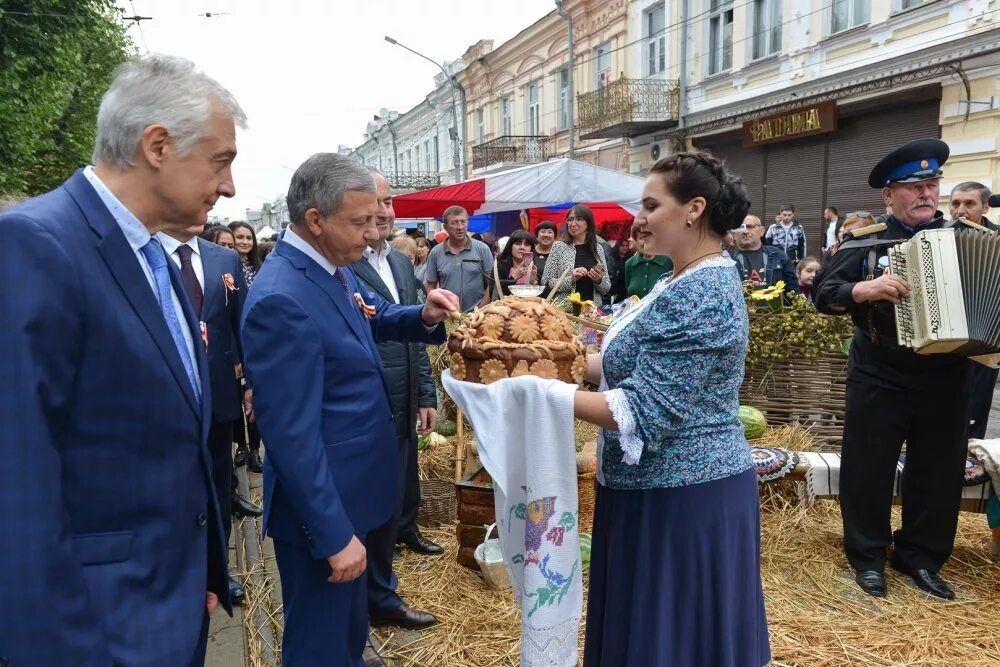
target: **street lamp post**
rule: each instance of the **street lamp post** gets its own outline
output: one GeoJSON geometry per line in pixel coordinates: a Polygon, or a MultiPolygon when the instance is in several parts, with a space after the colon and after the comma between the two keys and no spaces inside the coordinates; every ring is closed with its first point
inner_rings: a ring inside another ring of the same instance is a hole
{"type": "Polygon", "coordinates": [[[557,14],[566,21],[568,29],[568,83],[567,118],[568,140],[568,157],[574,160],[575,144],[575,118],[574,109],[575,105],[574,92],[574,40],[573,21],[571,15],[563,8],[563,0],[555,0],[557,14]]]}
{"type": "Polygon", "coordinates": [[[456,91],[461,101],[464,120],[465,92],[461,85],[438,63],[432,59],[400,43],[389,35],[383,38],[389,43],[400,47],[432,63],[439,68],[452,88],[452,118],[455,134],[453,141],[453,164],[455,183],[461,182],[464,178],[463,162],[461,156],[460,140],[464,138],[464,130],[459,130],[457,106],[455,95],[456,91]]]}

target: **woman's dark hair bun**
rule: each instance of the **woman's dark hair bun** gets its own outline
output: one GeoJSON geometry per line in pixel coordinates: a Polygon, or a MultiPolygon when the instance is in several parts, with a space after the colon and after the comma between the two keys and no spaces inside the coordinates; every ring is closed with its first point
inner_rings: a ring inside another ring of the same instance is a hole
{"type": "Polygon", "coordinates": [[[725,171],[718,195],[713,203],[709,222],[713,230],[721,236],[729,231],[740,227],[749,211],[751,203],[748,197],[740,177],[725,171]]]}
{"type": "Polygon", "coordinates": [[[720,236],[742,224],[751,204],[740,177],[728,171],[723,161],[707,152],[680,152],[662,159],[651,167],[650,173],[663,174],[668,190],[680,203],[686,203],[696,197],[704,197],[707,203],[705,221],[711,230],[720,236]]]}

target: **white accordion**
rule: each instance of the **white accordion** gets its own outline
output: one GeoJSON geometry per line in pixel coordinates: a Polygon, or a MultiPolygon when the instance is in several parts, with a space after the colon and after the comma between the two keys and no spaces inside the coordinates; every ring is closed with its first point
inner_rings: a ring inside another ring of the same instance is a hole
{"type": "MultiPolygon", "coordinates": [[[[909,240],[889,248],[889,270],[908,282],[912,287],[910,296],[895,306],[898,343],[921,354],[952,353],[970,357],[997,355],[1000,351],[1000,235],[971,229],[952,227],[918,232],[909,240]]],[[[980,359],[993,366],[994,360],[980,359]]]]}

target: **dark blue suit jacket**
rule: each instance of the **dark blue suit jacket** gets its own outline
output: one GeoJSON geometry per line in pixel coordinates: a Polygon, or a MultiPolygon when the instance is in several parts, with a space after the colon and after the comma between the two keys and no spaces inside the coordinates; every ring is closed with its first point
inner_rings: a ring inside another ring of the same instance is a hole
{"type": "Polygon", "coordinates": [[[394,510],[398,475],[397,442],[388,393],[375,339],[444,342],[444,326],[428,331],[421,319],[421,307],[393,305],[360,287],[348,268],[352,292],[362,292],[367,303],[377,306],[377,316],[367,321],[334,276],[302,252],[281,240],[256,277],[243,312],[242,337],[247,375],[254,389],[254,404],[260,431],[267,448],[264,470],[265,528],[274,539],[306,547],[315,559],[324,559],[341,551],[355,534],[361,536],[388,520],[394,510]]]}
{"type": "Polygon", "coordinates": [[[242,418],[242,398],[235,375],[235,365],[242,363],[242,352],[239,340],[239,320],[247,293],[238,255],[235,251],[198,238],[205,283],[201,319],[206,325],[208,340],[207,353],[212,392],[212,417],[217,423],[236,422],[242,418]],[[227,274],[231,277],[235,285],[233,290],[226,287],[223,277],[227,274]]]}
{"type": "MultiPolygon", "coordinates": [[[[4,539],[0,552],[0,597],[5,605],[0,630],[0,656],[14,665],[132,665],[172,667],[189,664],[197,646],[204,615],[206,586],[229,605],[221,522],[211,483],[211,463],[206,445],[209,424],[208,369],[196,321],[187,299],[181,298],[194,341],[205,400],[197,402],[156,298],[123,232],[81,172],[77,172],[62,187],[0,214],[0,347],[5,353],[0,379],[0,511],[4,539]]],[[[175,292],[183,294],[179,273],[169,261],[175,292]]]]}

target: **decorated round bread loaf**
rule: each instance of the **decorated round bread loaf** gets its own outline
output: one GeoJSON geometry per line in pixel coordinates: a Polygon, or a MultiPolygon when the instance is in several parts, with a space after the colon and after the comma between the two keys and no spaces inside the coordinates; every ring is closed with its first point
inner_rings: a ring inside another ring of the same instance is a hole
{"type": "Polygon", "coordinates": [[[459,380],[487,384],[510,377],[531,375],[573,383],[582,383],[586,369],[585,347],[576,335],[572,324],[563,312],[539,298],[506,297],[500,301],[490,303],[470,315],[449,335],[448,348],[451,354],[450,366],[453,377],[459,380]]]}

